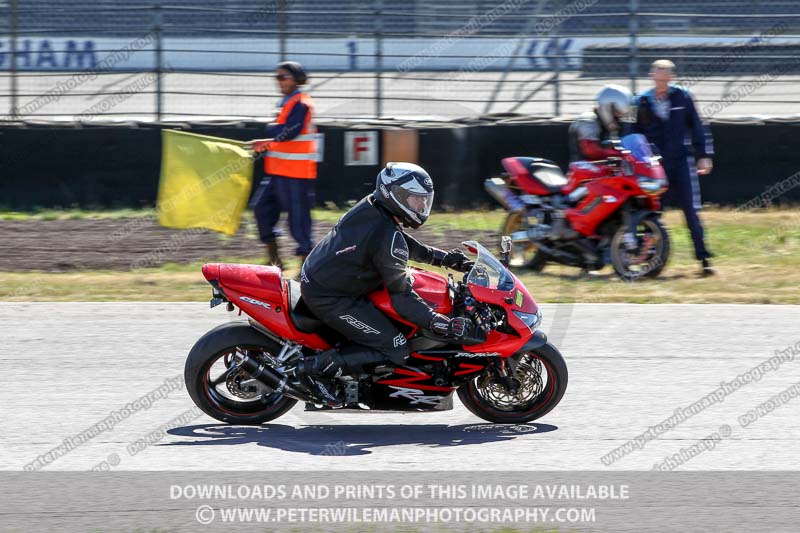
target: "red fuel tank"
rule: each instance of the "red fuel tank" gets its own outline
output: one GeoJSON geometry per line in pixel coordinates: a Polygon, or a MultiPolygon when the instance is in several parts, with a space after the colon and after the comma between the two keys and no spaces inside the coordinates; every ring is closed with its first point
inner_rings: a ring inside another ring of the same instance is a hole
{"type": "MultiPolygon", "coordinates": [[[[416,293],[432,308],[437,312],[443,314],[449,314],[452,310],[452,303],[449,296],[447,286],[447,280],[443,276],[415,268],[411,268],[408,273],[413,277],[414,281],[413,286],[416,293]]],[[[392,306],[388,292],[384,287],[383,289],[369,295],[370,299],[376,307],[382,311],[386,315],[399,320],[405,322],[395,311],[392,306]]]]}

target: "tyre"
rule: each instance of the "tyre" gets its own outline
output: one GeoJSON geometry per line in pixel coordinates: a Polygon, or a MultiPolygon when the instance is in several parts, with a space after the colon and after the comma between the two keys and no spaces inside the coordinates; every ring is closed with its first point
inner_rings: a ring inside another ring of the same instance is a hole
{"type": "Polygon", "coordinates": [[[670,253],[670,243],[669,234],[665,226],[657,216],[650,216],[640,221],[637,226],[635,237],[636,241],[635,248],[629,250],[625,242],[625,234],[627,229],[623,226],[618,227],[611,240],[610,249],[611,262],[615,271],[620,278],[627,281],[634,281],[641,278],[650,278],[658,276],[667,264],[670,253]]]}
{"type": "Polygon", "coordinates": [[[559,351],[549,342],[531,351],[513,356],[518,362],[513,378],[519,382],[519,388],[516,394],[512,395],[503,386],[485,374],[476,378],[461,386],[457,391],[459,398],[468,410],[477,416],[489,422],[515,424],[525,423],[541,418],[557,406],[566,391],[568,380],[567,366],[559,351]]]}
{"type": "MultiPolygon", "coordinates": [[[[509,262],[510,267],[518,269],[522,268],[532,270],[535,272],[541,272],[544,268],[547,262],[548,255],[540,250],[534,243],[529,242],[524,244],[521,243],[514,246],[509,262]]],[[[524,213],[516,212],[512,212],[508,214],[503,225],[501,235],[510,235],[515,232],[527,229],[527,218],[524,213]]]]}
{"type": "Polygon", "coordinates": [[[188,392],[195,404],[204,412],[217,420],[236,425],[257,425],[280,417],[293,407],[297,401],[276,392],[261,382],[249,382],[250,376],[242,370],[234,368],[233,355],[237,351],[247,352],[250,357],[255,357],[264,361],[263,354],[277,355],[280,345],[244,322],[229,322],[213,329],[201,337],[190,350],[185,366],[184,377],[188,392]]]}

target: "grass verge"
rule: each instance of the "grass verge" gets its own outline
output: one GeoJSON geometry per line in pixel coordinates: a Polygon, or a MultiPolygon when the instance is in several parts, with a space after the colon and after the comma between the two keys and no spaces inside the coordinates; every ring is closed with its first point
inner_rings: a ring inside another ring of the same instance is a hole
{"type": "MultiPolygon", "coordinates": [[[[730,210],[710,210],[703,213],[709,246],[716,255],[714,263],[719,275],[709,278],[697,278],[698,266],[694,259],[690,239],[680,212],[668,211],[665,218],[672,236],[672,256],[667,267],[659,278],[632,283],[620,281],[608,266],[597,275],[579,276],[578,269],[549,265],[540,276],[524,272],[519,275],[539,302],[733,303],[800,304],[800,209],[741,213],[730,210]]],[[[200,273],[200,263],[164,265],[158,268],[127,271],[33,272],[0,272],[0,301],[204,301],[210,297],[210,289],[200,273]]],[[[446,236],[449,231],[498,230],[505,214],[499,211],[436,214],[428,224],[436,232],[446,236]]],[[[48,212],[24,216],[71,217],[133,216],[128,212],[95,213],[82,212],[48,212]]],[[[342,213],[332,210],[317,210],[315,219],[335,221],[342,213]]],[[[260,261],[260,255],[249,258],[219,258],[219,262],[237,262],[260,261]]],[[[296,275],[298,264],[290,263],[288,275],[296,275]]],[[[153,213],[139,211],[134,214],[145,216],[153,213]]]]}

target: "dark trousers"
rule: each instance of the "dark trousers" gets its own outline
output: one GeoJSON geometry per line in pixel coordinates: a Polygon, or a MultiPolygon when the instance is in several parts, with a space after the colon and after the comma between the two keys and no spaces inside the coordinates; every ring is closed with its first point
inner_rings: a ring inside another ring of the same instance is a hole
{"type": "Polygon", "coordinates": [[[355,367],[388,361],[401,366],[410,353],[409,346],[406,339],[393,323],[366,298],[338,295],[317,287],[304,280],[301,284],[301,292],[303,300],[310,310],[327,325],[356,344],[344,347],[340,352],[349,366],[355,367]]]}
{"type": "Polygon", "coordinates": [[[701,207],[700,190],[695,161],[692,156],[678,158],[674,160],[664,160],[664,167],[668,178],[669,188],[662,198],[662,202],[666,205],[679,207],[683,212],[694,246],[695,256],[699,261],[711,256],[705,245],[704,238],[704,230],[698,214],[701,207]]]}
{"type": "Polygon", "coordinates": [[[311,237],[312,224],[311,211],[315,201],[314,180],[310,179],[289,178],[278,176],[266,176],[262,181],[254,196],[254,212],[258,227],[260,240],[266,244],[276,241],[277,233],[275,227],[280,217],[281,212],[287,212],[290,232],[297,244],[295,255],[308,255],[313,247],[311,237]]]}

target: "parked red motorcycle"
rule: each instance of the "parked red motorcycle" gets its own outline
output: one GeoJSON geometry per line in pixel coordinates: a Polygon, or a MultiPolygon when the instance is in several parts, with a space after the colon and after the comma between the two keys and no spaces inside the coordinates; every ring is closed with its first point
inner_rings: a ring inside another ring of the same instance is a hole
{"type": "MultiPolygon", "coordinates": [[[[542,315],[535,301],[523,284],[492,254],[474,240],[463,243],[478,258],[462,282],[417,268],[410,268],[415,291],[439,313],[470,317],[476,328],[460,345],[404,321],[393,309],[386,289],[370,294],[371,301],[399,326],[410,343],[411,355],[404,366],[380,365],[367,369],[365,374],[342,376],[336,380],[347,401],[342,410],[393,411],[434,411],[451,410],[454,390],[469,411],[486,420],[502,423],[524,423],[543,417],[559,403],[567,387],[567,367],[560,353],[538,329],[542,315]]],[[[213,288],[212,307],[226,302],[230,312],[236,307],[251,317],[248,322],[228,322],[203,335],[190,351],[185,366],[185,383],[194,403],[213,418],[233,424],[260,424],[285,414],[298,400],[306,402],[306,410],[330,410],[295,378],[295,368],[299,359],[346,341],[314,316],[303,303],[298,282],[284,279],[278,267],[234,264],[205,264],[201,270],[213,288]]],[[[509,237],[505,237],[502,257],[507,261],[511,246],[509,237]]]]}
{"type": "Polygon", "coordinates": [[[502,229],[502,235],[511,235],[517,251],[510,265],[540,271],[550,261],[595,271],[610,263],[621,278],[628,280],[657,276],[666,265],[670,251],[669,233],[660,218],[660,198],[667,188],[666,177],[659,158],[654,156],[649,144],[642,134],[625,135],[618,143],[619,156],[600,161],[583,161],[572,163],[566,177],[556,164],[549,160],[529,157],[511,157],[501,160],[508,175],[485,180],[485,188],[509,213],[502,229]]]}

